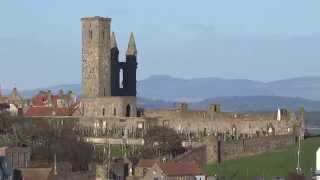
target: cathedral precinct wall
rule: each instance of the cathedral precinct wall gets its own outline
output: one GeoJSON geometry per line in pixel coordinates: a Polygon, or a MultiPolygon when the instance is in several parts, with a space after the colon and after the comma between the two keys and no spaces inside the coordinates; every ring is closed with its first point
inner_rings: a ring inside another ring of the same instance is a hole
{"type": "Polygon", "coordinates": [[[295,144],[296,142],[296,136],[292,135],[279,135],[277,136],[271,136],[257,137],[249,139],[244,139],[227,141],[217,140],[217,138],[213,136],[208,136],[205,141],[205,145],[203,146],[197,147],[190,151],[178,157],[177,160],[192,160],[196,161],[200,164],[204,165],[205,164],[209,164],[222,162],[228,160],[237,159],[241,157],[248,156],[256,155],[262,153],[273,151],[282,150],[286,148],[295,144]],[[205,146],[207,148],[202,148],[205,146]],[[204,157],[206,158],[204,161],[204,157]]]}
{"type": "Polygon", "coordinates": [[[209,109],[208,111],[195,111],[184,109],[177,109],[167,109],[145,110],[144,113],[145,117],[151,117],[159,119],[159,125],[166,125],[180,131],[193,132],[198,132],[221,133],[231,133],[239,134],[256,135],[258,131],[259,133],[267,132],[276,135],[292,134],[296,130],[298,134],[299,129],[303,127],[303,112],[297,111],[288,112],[288,115],[282,116],[281,120],[277,120],[277,112],[258,112],[244,113],[218,112],[213,111],[209,109]]]}

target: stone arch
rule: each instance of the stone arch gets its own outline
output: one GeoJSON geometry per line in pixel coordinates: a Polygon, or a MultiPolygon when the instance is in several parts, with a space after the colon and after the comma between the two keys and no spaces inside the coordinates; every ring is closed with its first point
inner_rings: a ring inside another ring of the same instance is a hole
{"type": "Polygon", "coordinates": [[[102,116],[105,116],[106,112],[106,109],[104,108],[102,108],[102,116]]]}
{"type": "Polygon", "coordinates": [[[126,107],[126,117],[130,117],[131,111],[131,106],[128,104],[126,107]]]}
{"type": "Polygon", "coordinates": [[[113,110],[113,115],[116,116],[117,115],[117,111],[115,107],[113,110]]]}

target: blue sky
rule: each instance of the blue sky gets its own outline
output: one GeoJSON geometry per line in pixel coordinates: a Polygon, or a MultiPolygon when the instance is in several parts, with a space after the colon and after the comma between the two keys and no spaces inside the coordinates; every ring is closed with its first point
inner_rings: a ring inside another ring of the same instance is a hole
{"type": "Polygon", "coordinates": [[[84,16],[108,16],[112,18],[112,30],[116,32],[123,60],[129,37],[131,31],[135,33],[139,60],[138,78],[143,79],[155,74],[166,74],[178,77],[188,78],[205,77],[242,78],[263,81],[269,81],[300,76],[320,76],[320,33],[319,12],[320,0],[267,0],[263,1],[251,0],[232,1],[228,0],[203,0],[197,1],[163,0],[159,1],[145,0],[55,0],[51,1],[35,0],[11,0],[0,2],[0,83],[2,88],[11,88],[15,86],[24,89],[54,85],[80,82],[80,18],[84,16]]]}

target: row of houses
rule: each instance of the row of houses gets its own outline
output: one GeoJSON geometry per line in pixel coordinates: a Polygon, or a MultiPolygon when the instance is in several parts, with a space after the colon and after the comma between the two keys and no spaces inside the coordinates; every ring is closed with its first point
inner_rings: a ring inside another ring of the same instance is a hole
{"type": "Polygon", "coordinates": [[[78,103],[76,94],[71,91],[64,93],[61,89],[58,94],[53,94],[50,90],[46,91],[39,91],[35,96],[28,100],[24,99],[20,94],[16,88],[14,88],[9,96],[2,95],[0,91],[0,113],[7,112],[12,116],[23,116],[27,117],[46,116],[70,116],[74,113],[77,108],[78,103]]]}
{"type": "Polygon", "coordinates": [[[3,95],[1,91],[0,92],[0,112],[7,112],[11,114],[9,115],[15,116],[19,114],[23,114],[22,109],[25,108],[25,103],[23,98],[19,93],[17,89],[18,88],[13,88],[13,89],[10,94],[10,95],[7,96],[3,95]]]}
{"type": "Polygon", "coordinates": [[[56,156],[53,163],[51,162],[43,163],[31,161],[32,151],[31,147],[21,146],[8,146],[0,148],[0,179],[9,180],[61,180],[59,179],[96,180],[100,179],[103,180],[208,180],[205,174],[201,169],[199,165],[194,161],[164,161],[149,159],[141,159],[135,164],[126,158],[118,158],[112,159],[109,165],[105,166],[97,166],[96,164],[92,164],[87,171],[77,172],[73,172],[71,164],[68,162],[57,161],[56,156]]]}

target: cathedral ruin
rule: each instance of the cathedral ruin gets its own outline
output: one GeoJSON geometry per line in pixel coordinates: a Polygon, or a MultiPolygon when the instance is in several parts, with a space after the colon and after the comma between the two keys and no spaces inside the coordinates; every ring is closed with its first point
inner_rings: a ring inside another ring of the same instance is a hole
{"type": "Polygon", "coordinates": [[[264,135],[281,135],[290,134],[303,135],[304,122],[304,113],[303,109],[296,111],[289,111],[285,109],[281,109],[281,114],[275,110],[274,112],[249,113],[243,112],[223,112],[223,108],[218,104],[212,104],[207,111],[188,110],[188,104],[182,103],[173,109],[147,109],[145,110],[137,108],[136,92],[137,50],[133,33],[131,33],[126,53],[125,62],[119,61],[119,51],[116,39],[115,33],[111,31],[111,19],[109,18],[94,16],[96,17],[86,17],[81,19],[82,27],[82,93],[81,102],[79,107],[80,111],[79,115],[81,124],[103,129],[114,127],[120,128],[124,131],[135,129],[142,129],[151,125],[167,126],[188,134],[201,132],[207,134],[217,134],[222,133],[234,137],[264,135]]]}
{"type": "Polygon", "coordinates": [[[97,17],[87,17],[81,19],[82,25],[82,87],[81,110],[82,117],[137,117],[136,96],[136,80],[137,58],[137,51],[133,34],[131,33],[126,54],[126,62],[119,62],[119,51],[116,40],[115,33],[111,33],[111,18],[97,17]]]}

